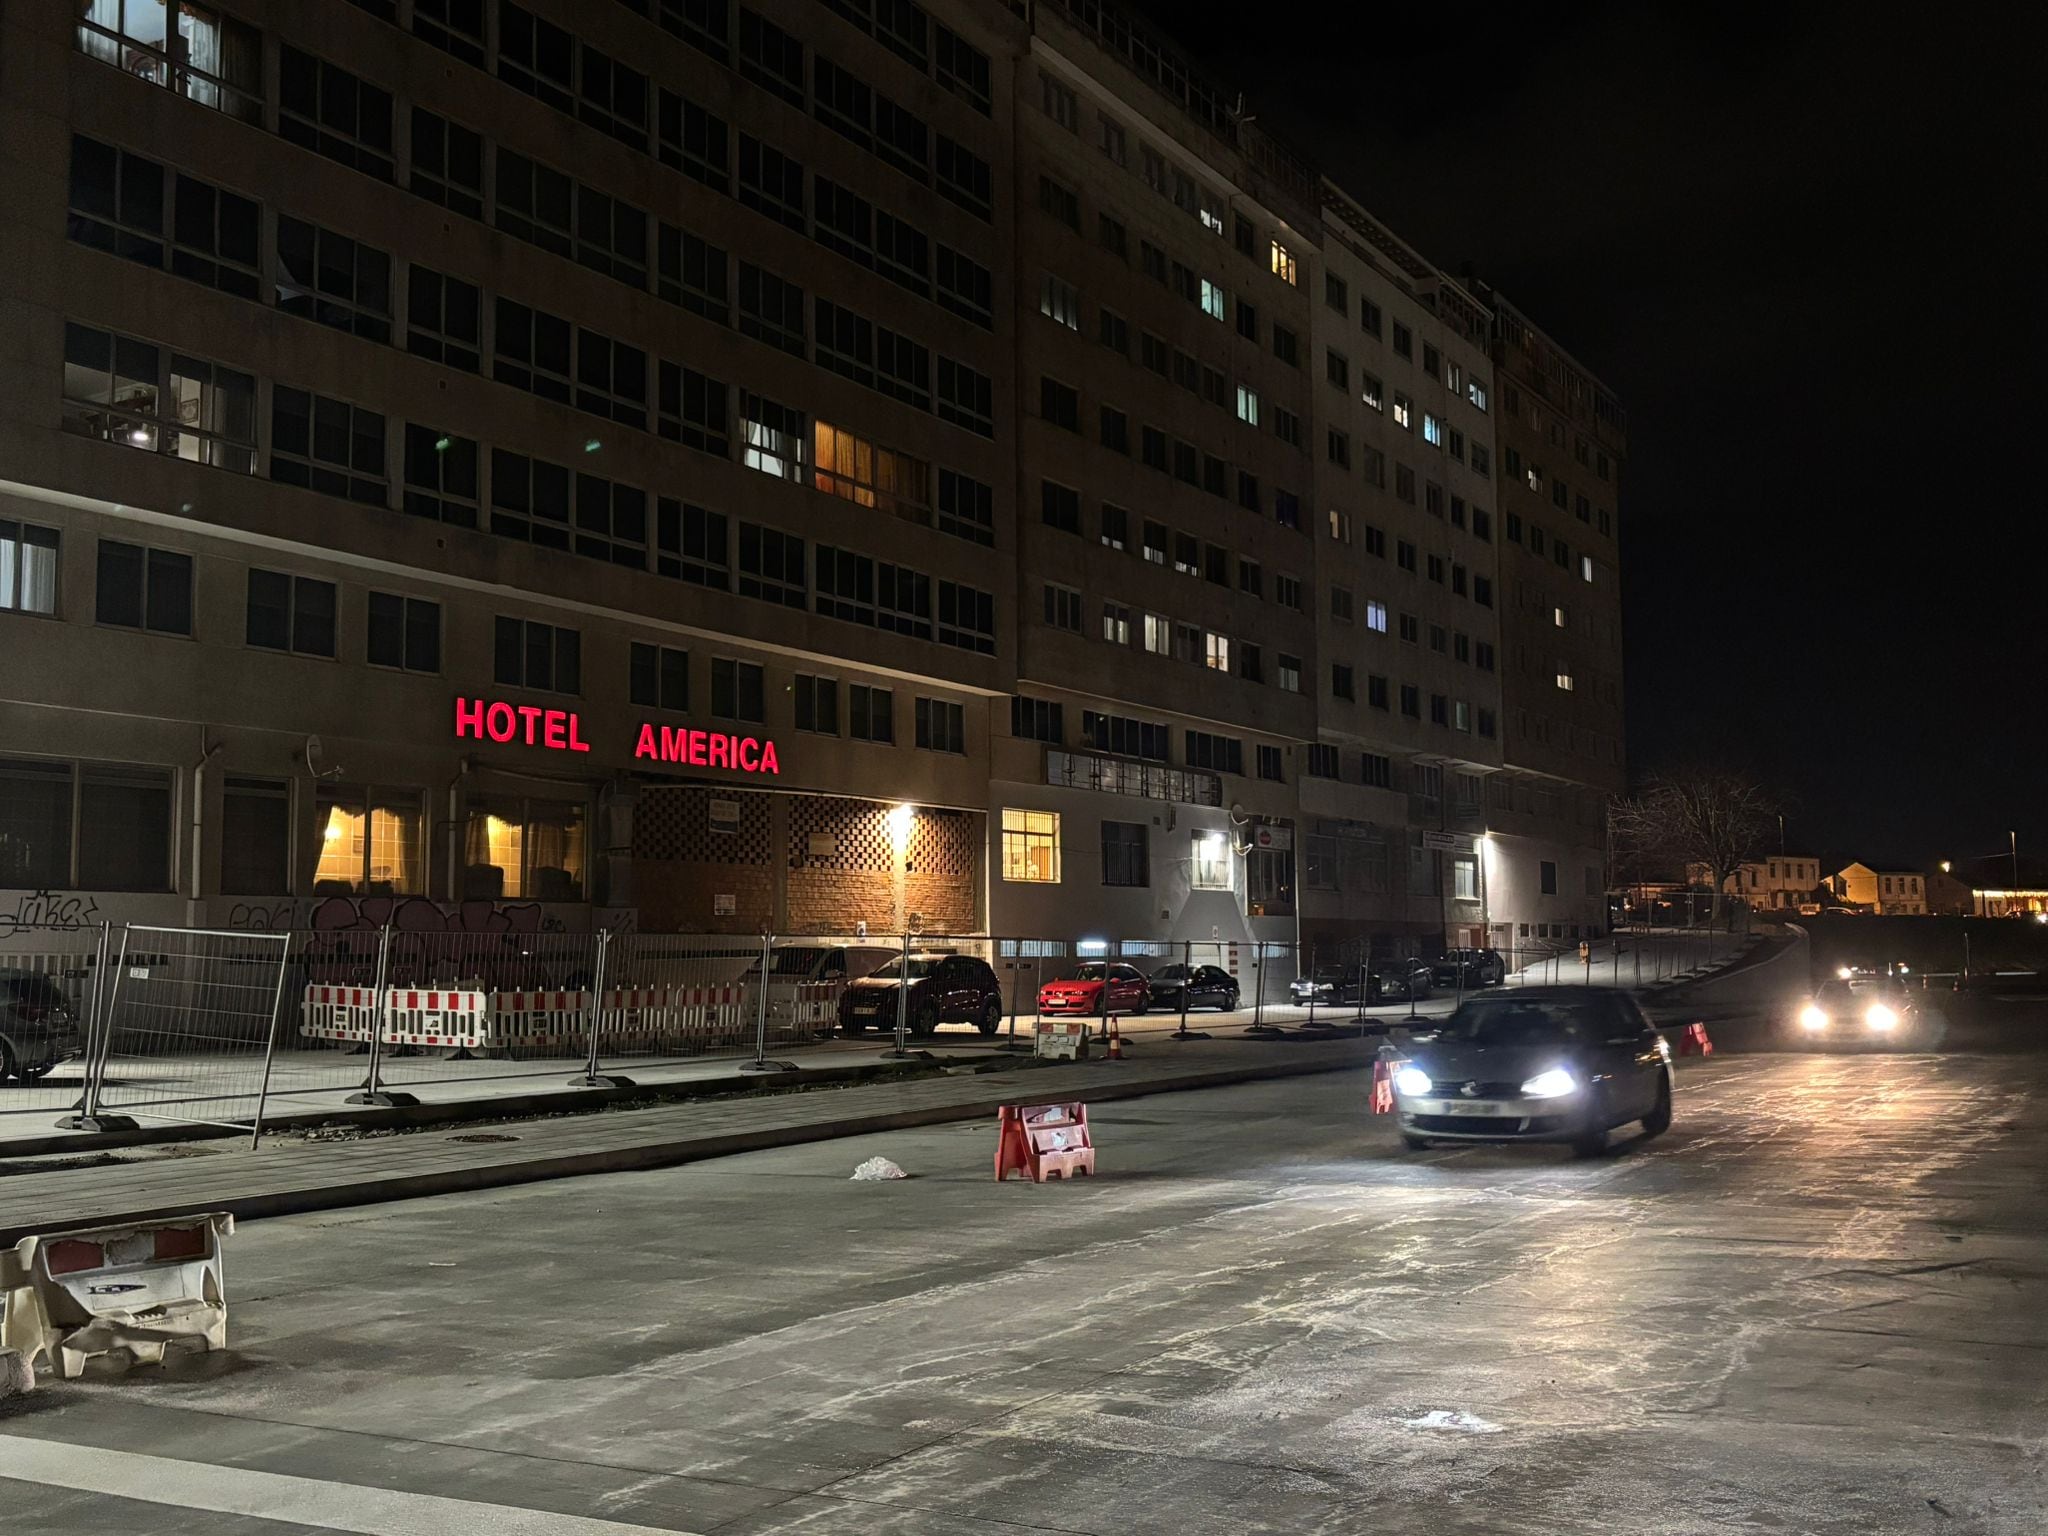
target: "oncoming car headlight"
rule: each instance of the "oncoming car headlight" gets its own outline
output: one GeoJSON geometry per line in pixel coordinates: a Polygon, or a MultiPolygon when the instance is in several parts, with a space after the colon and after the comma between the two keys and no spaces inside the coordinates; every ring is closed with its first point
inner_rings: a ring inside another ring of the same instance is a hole
{"type": "Polygon", "coordinates": [[[1872,1030],[1889,1031],[1896,1027],[1899,1021],[1899,1016],[1891,1007],[1880,1003],[1872,1005],[1865,1014],[1865,1022],[1872,1030]]]}
{"type": "Polygon", "coordinates": [[[1431,1092],[1433,1085],[1429,1076],[1419,1068],[1409,1065],[1397,1069],[1393,1075],[1393,1085],[1399,1093],[1411,1097],[1425,1096],[1431,1092]]]}
{"type": "Polygon", "coordinates": [[[1799,1020],[1801,1026],[1809,1030],[1819,1030],[1827,1027],[1831,1021],[1829,1014],[1816,1004],[1808,1004],[1800,1011],[1799,1020]]]}
{"type": "Polygon", "coordinates": [[[1547,1098],[1563,1096],[1575,1092],[1579,1085],[1571,1072],[1563,1068],[1553,1068],[1535,1075],[1522,1084],[1521,1091],[1524,1096],[1532,1098],[1547,1098]]]}

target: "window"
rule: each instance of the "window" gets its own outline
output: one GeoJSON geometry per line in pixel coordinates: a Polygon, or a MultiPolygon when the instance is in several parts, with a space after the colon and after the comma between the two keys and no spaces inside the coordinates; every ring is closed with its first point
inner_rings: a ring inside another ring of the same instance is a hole
{"type": "Polygon", "coordinates": [[[1128,456],[1130,451],[1128,418],[1123,412],[1107,405],[1099,407],[1100,440],[1103,447],[1128,456]]]}
{"type": "Polygon", "coordinates": [[[1126,605],[1105,601],[1102,611],[1101,637],[1107,642],[1121,646],[1129,646],[1132,620],[1131,610],[1126,605]]]}
{"type": "Polygon", "coordinates": [[[1558,894],[1557,875],[1557,866],[1555,861],[1539,861],[1539,885],[1540,895],[1554,895],[1558,894]]]}
{"type": "Polygon", "coordinates": [[[646,423],[647,385],[646,353],[636,346],[581,327],[577,330],[577,370],[574,403],[580,409],[601,417],[645,430],[646,423]]]}
{"type": "Polygon", "coordinates": [[[1078,491],[1048,480],[1041,482],[1041,514],[1042,522],[1061,531],[1078,535],[1080,531],[1080,496],[1078,491]]]}
{"type": "Polygon", "coordinates": [[[549,901],[582,901],[586,860],[586,811],[582,804],[472,794],[468,797],[464,841],[464,897],[477,900],[512,898],[549,901]]]}
{"type": "Polygon", "coordinates": [[[1419,719],[1421,714],[1420,688],[1416,685],[1404,684],[1400,688],[1400,712],[1406,717],[1419,719]]]}
{"type": "Polygon", "coordinates": [[[1102,153],[1115,164],[1122,166],[1127,165],[1127,138],[1124,126],[1106,114],[1098,114],[1099,144],[1102,153]]]}
{"type": "Polygon", "coordinates": [[[1390,709],[1389,694],[1389,680],[1386,676],[1377,674],[1368,674],[1367,702],[1370,707],[1384,711],[1390,709]]]}
{"type": "Polygon", "coordinates": [[[723,514],[664,496],[657,502],[657,542],[655,566],[657,573],[721,591],[728,590],[729,566],[727,518],[723,514]]]}
{"type": "Polygon", "coordinates": [[[1275,745],[1259,744],[1256,749],[1255,758],[1256,775],[1263,780],[1284,781],[1283,756],[1281,748],[1275,745]]]}
{"type": "Polygon", "coordinates": [[[720,325],[727,323],[729,313],[728,252],[664,221],[658,227],[656,292],[660,299],[680,306],[720,325]]]}
{"type": "Polygon", "coordinates": [[[992,112],[991,66],[989,58],[963,40],[942,24],[935,23],[934,76],[942,87],[960,96],[985,115],[992,112]]]}
{"type": "Polygon", "coordinates": [[[481,360],[481,293],[475,286],[416,263],[408,268],[407,349],[414,354],[463,371],[478,372],[481,360]]]}
{"type": "Polygon", "coordinates": [[[1276,490],[1274,497],[1274,519],[1279,526],[1300,529],[1300,504],[1298,496],[1286,490],[1276,490]]]}
{"type": "Polygon", "coordinates": [[[804,413],[744,390],[740,394],[742,465],[784,479],[801,482],[805,477],[806,430],[804,413]]]}
{"type": "Polygon", "coordinates": [[[1327,306],[1340,314],[1349,315],[1348,288],[1346,282],[1334,273],[1326,272],[1325,281],[1325,294],[1327,306]]]}
{"type": "Polygon", "coordinates": [[[1432,724],[1445,727],[1449,722],[1449,702],[1447,696],[1439,693],[1431,693],[1429,703],[1429,717],[1432,724]]]}
{"type": "Polygon", "coordinates": [[[1351,543],[1352,525],[1350,513],[1333,508],[1328,512],[1328,523],[1330,535],[1335,542],[1346,544],[1351,543]]]}
{"type": "Polygon", "coordinates": [[[1002,878],[1010,882],[1058,883],[1060,879],[1060,816],[1056,813],[1005,807],[1002,812],[1002,878]]]}
{"type": "Polygon", "coordinates": [[[838,684],[836,680],[797,673],[792,682],[794,722],[797,729],[836,737],[839,733],[838,684]]]}
{"type": "Polygon", "coordinates": [[[1239,385],[1236,390],[1238,419],[1256,427],[1259,423],[1260,407],[1259,397],[1256,391],[1245,385],[1239,385]]]}
{"type": "Polygon", "coordinates": [[[567,320],[499,296],[496,305],[494,378],[548,399],[568,404],[572,397],[572,328],[567,320]]]}
{"type": "Polygon", "coordinates": [[[1423,433],[1425,441],[1435,446],[1443,447],[1445,440],[1445,424],[1441,419],[1425,411],[1423,418],[1423,433]]]}
{"type": "Polygon", "coordinates": [[[1392,787],[1392,762],[1390,758],[1380,754],[1365,752],[1360,755],[1361,781],[1365,786],[1385,789],[1392,787]]]}
{"type": "Polygon", "coordinates": [[[742,133],[739,142],[739,201],[801,233],[805,232],[804,169],[801,163],[748,134],[742,133]]]}
{"type": "Polygon", "coordinates": [[[1231,670],[1230,642],[1229,638],[1211,631],[1205,635],[1204,662],[1208,668],[1228,674],[1231,670]]]}
{"type": "Polygon", "coordinates": [[[806,557],[804,539],[747,520],[739,524],[739,594],[802,611],[807,606],[806,557]]]}
{"type": "Polygon", "coordinates": [[[1290,411],[1276,407],[1272,414],[1274,435],[1280,440],[1298,449],[1302,446],[1302,426],[1300,417],[1290,411]]]}
{"type": "Polygon", "coordinates": [[[317,816],[321,828],[313,877],[313,894],[418,894],[424,887],[423,824],[419,791],[349,786],[321,782],[316,791],[317,816]]]}
{"type": "Polygon", "coordinates": [[[191,636],[193,616],[193,560],[187,555],[102,539],[97,549],[96,619],[98,623],[176,635],[191,636]]]}
{"type": "MultiPolygon", "coordinates": [[[[291,787],[287,781],[229,776],[223,782],[220,889],[222,894],[280,896],[290,893],[291,787]]],[[[4,765],[0,765],[0,779],[4,779],[4,765]]]]}
{"type": "Polygon", "coordinates": [[[938,473],[938,527],[941,531],[986,545],[993,544],[993,488],[956,471],[942,468],[938,473]]]}
{"type": "Polygon", "coordinates": [[[813,486],[818,490],[922,524],[931,521],[930,466],[924,461],[862,439],[843,429],[821,421],[814,423],[813,486]]]}
{"type": "Polygon", "coordinates": [[[1354,670],[1349,664],[1333,663],[1331,673],[1331,690],[1333,697],[1347,702],[1355,701],[1355,689],[1354,670]]]}
{"type": "Polygon", "coordinates": [[[1023,694],[1012,697],[1011,734],[1018,739],[1034,740],[1059,745],[1064,741],[1063,708],[1059,703],[1035,699],[1023,694]]]}
{"type": "Polygon", "coordinates": [[[1276,324],[1273,329],[1273,354],[1283,363],[1291,367],[1299,367],[1299,339],[1291,329],[1276,324]]]}
{"type": "Polygon", "coordinates": [[[570,694],[580,693],[580,631],[512,617],[500,616],[496,619],[494,642],[494,680],[501,685],[570,694]]]}
{"type": "Polygon", "coordinates": [[[144,341],[66,323],[61,426],[66,431],[151,452],[159,452],[245,474],[255,471],[255,380],[250,376],[211,362],[171,352],[144,341]]]}
{"type": "Polygon", "coordinates": [[[253,647],[331,658],[335,655],[336,613],[336,586],[330,582],[254,568],[248,572],[245,643],[253,647]]]}
{"type": "Polygon", "coordinates": [[[179,0],[168,7],[163,0],[89,0],[77,10],[76,45],[80,52],[113,65],[131,75],[246,122],[261,124],[263,103],[262,40],[259,30],[222,15],[215,7],[179,0]]]}
{"type": "Polygon", "coordinates": [[[277,132],[281,137],[384,181],[393,179],[392,95],[330,63],[283,44],[279,54],[279,102],[277,132]]]}
{"type": "Polygon", "coordinates": [[[1292,286],[1298,283],[1297,263],[1293,254],[1277,240],[1271,240],[1270,245],[1270,268],[1273,274],[1292,286]]]}
{"type": "Polygon", "coordinates": [[[57,564],[60,540],[56,529],[0,518],[0,611],[54,616],[57,610],[57,564]]]}
{"type": "Polygon", "coordinates": [[[1194,890],[1231,890],[1231,847],[1228,835],[1220,830],[1195,832],[1191,839],[1191,885],[1194,890]]]}
{"type": "Polygon", "coordinates": [[[1080,324],[1080,302],[1078,289],[1054,273],[1042,273],[1040,313],[1077,332],[1080,324]]]}
{"type": "Polygon", "coordinates": [[[993,324],[992,294],[992,277],[989,269],[965,255],[941,244],[936,250],[936,300],[943,307],[986,328],[993,324]]]}
{"type": "Polygon", "coordinates": [[[1403,642],[1412,644],[1419,643],[1420,633],[1419,619],[1415,615],[1404,613],[1399,616],[1398,634],[1403,642]]]}
{"type": "Polygon", "coordinates": [[[1046,175],[1039,178],[1039,205],[1041,210],[1077,232],[1080,227],[1080,206],[1078,196],[1073,189],[1046,175]]]}
{"type": "Polygon", "coordinates": [[[938,366],[938,401],[936,413],[941,419],[964,427],[984,437],[993,437],[993,387],[990,379],[967,365],[941,357],[938,366]]]}
{"type": "Polygon", "coordinates": [[[848,687],[848,733],[853,739],[884,743],[893,743],[893,694],[891,690],[855,684],[848,687]]]}
{"type": "Polygon", "coordinates": [[[1562,691],[1575,691],[1575,680],[1568,661],[1560,660],[1557,664],[1555,676],[1555,686],[1562,691]]]}
{"type": "Polygon", "coordinates": [[[484,140],[479,133],[415,105],[412,111],[412,124],[409,190],[422,198],[473,219],[482,219],[484,206],[484,140]]]}
{"type": "Polygon", "coordinates": [[[657,153],[661,161],[722,195],[730,192],[730,129],[725,120],[684,96],[665,88],[659,91],[656,118],[657,153]]]}
{"type": "Polygon", "coordinates": [[[1366,624],[1369,629],[1377,633],[1386,634],[1388,627],[1388,613],[1385,603],[1375,600],[1369,600],[1366,604],[1366,624]]]}
{"type": "Polygon", "coordinates": [[[765,717],[765,676],[763,668],[757,664],[721,657],[711,661],[711,712],[715,718],[746,723],[761,723],[765,717]]]}
{"type": "MultiPolygon", "coordinates": [[[[963,584],[942,580],[938,584],[938,621],[936,637],[939,643],[988,655],[995,654],[993,595],[963,584]]],[[[1079,628],[1079,607],[1077,593],[1075,599],[1074,628],[1079,628]]]]}
{"type": "Polygon", "coordinates": [[[441,612],[439,603],[395,594],[371,592],[367,599],[366,663],[424,673],[440,672],[441,612]]]}
{"type": "Polygon", "coordinates": [[[1413,350],[1413,336],[1409,327],[1397,321],[1392,326],[1392,344],[1394,352],[1402,358],[1412,360],[1413,350]]]}
{"type": "Polygon", "coordinates": [[[1259,335],[1259,323],[1257,307],[1250,302],[1240,299],[1237,306],[1237,329],[1240,336],[1256,343],[1259,335]]]}
{"type": "Polygon", "coordinates": [[[41,760],[0,761],[0,881],[26,889],[77,888],[104,890],[164,891],[170,888],[172,773],[167,769],[41,760]]]}
{"type": "Polygon", "coordinates": [[[728,394],[726,384],[679,363],[662,359],[658,367],[657,428],[660,436],[724,459],[729,452],[730,440],[727,416],[728,394]]]}
{"type": "Polygon", "coordinates": [[[492,513],[490,527],[494,534],[566,551],[571,545],[571,474],[565,467],[496,448],[492,452],[492,513]]]}
{"type": "MultiPolygon", "coordinates": [[[[774,274],[743,260],[739,266],[738,293],[739,330],[744,335],[767,343],[800,358],[805,355],[806,346],[803,290],[774,274]]],[[[821,334],[821,350],[826,340],[821,334]]]]}
{"type": "Polygon", "coordinates": [[[938,134],[936,141],[935,168],[937,189],[941,195],[984,220],[993,219],[993,185],[992,170],[988,162],[944,134],[938,134]]]}
{"type": "Polygon", "coordinates": [[[1172,650],[1172,625],[1170,620],[1164,616],[1148,612],[1144,615],[1142,631],[1143,647],[1147,653],[1162,656],[1170,655],[1172,650]]]}
{"type": "Polygon", "coordinates": [[[1592,557],[1581,555],[1580,560],[1580,571],[1581,579],[1588,584],[1594,581],[1594,563],[1592,557]]]}
{"type": "Polygon", "coordinates": [[[1221,286],[1205,278],[1200,281],[1200,306],[1204,315],[1220,321],[1225,317],[1226,299],[1224,291],[1221,286]]]}
{"type": "Polygon", "coordinates": [[[1128,356],[1130,343],[1128,323],[1125,318],[1105,308],[1100,310],[1098,316],[1099,341],[1120,356],[1128,356]]]}
{"type": "Polygon", "coordinates": [[[384,344],[391,339],[390,290],[390,259],[386,254],[333,231],[281,215],[277,227],[277,269],[274,298],[278,309],[384,344]]]}
{"type": "Polygon", "coordinates": [[[1051,424],[1070,431],[1079,432],[1079,395],[1077,390],[1052,378],[1041,376],[1040,416],[1051,424]]]}
{"type": "Polygon", "coordinates": [[[1128,887],[1145,887],[1149,885],[1148,825],[1142,823],[1103,820],[1101,827],[1102,882],[1105,886],[1128,887]]]}
{"type": "Polygon", "coordinates": [[[958,754],[965,754],[964,709],[960,704],[919,696],[915,701],[915,744],[919,749],[958,754]]]}
{"type": "MultiPolygon", "coordinates": [[[[76,135],[71,141],[68,235],[74,241],[157,268],[165,265],[166,205],[166,171],[159,162],[76,135]]],[[[247,252],[252,266],[257,254],[253,223],[247,252]]]]}
{"type": "Polygon", "coordinates": [[[271,479],[372,505],[387,505],[388,489],[384,416],[368,409],[301,390],[278,386],[273,391],[271,468],[271,479]]]}

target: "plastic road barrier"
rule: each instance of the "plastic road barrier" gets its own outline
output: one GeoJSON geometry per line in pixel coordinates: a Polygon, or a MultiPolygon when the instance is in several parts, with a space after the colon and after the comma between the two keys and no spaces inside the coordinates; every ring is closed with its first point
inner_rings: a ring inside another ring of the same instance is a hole
{"type": "Polygon", "coordinates": [[[473,991],[452,991],[393,988],[387,990],[383,1043],[451,1047],[476,1048],[492,1043],[487,1038],[492,1023],[490,994],[473,991]]]}
{"type": "Polygon", "coordinates": [[[303,1037],[368,1043],[375,1013],[376,991],[371,987],[314,984],[306,987],[301,1007],[300,1033],[303,1037]]]}
{"type": "Polygon", "coordinates": [[[40,1352],[66,1380],[80,1375],[90,1357],[122,1355],[131,1361],[160,1364],[173,1346],[213,1351],[227,1348],[227,1321],[221,1240],[234,1230],[232,1215],[218,1213],[28,1237],[16,1245],[8,1262],[0,1262],[0,1293],[5,1299],[5,1334],[0,1345],[17,1350],[31,1365],[40,1352]]]}
{"type": "Polygon", "coordinates": [[[1088,1021],[1084,1019],[1063,1019],[1041,1018],[1037,1024],[1034,1043],[1034,1053],[1038,1058],[1075,1060],[1086,1059],[1088,1021]]]}
{"type": "Polygon", "coordinates": [[[995,1160],[995,1178],[1003,1182],[1012,1171],[1026,1173],[1035,1182],[1042,1183],[1053,1177],[1070,1179],[1080,1174],[1094,1175],[1095,1156],[1085,1103],[1061,1103],[1020,1107],[1004,1107],[999,1110],[999,1137],[995,1160]]]}
{"type": "Polygon", "coordinates": [[[1695,1021],[1688,1024],[1680,1034],[1678,1054],[1706,1056],[1712,1053],[1713,1047],[1703,1022],[1695,1021]]]}
{"type": "Polygon", "coordinates": [[[489,997],[489,1017],[485,1025],[490,1046],[537,1046],[581,1044],[587,1037],[590,993],[582,991],[550,991],[522,990],[492,993],[489,997]]]}
{"type": "Polygon", "coordinates": [[[1395,1106],[1392,1085],[1392,1062],[1382,1058],[1374,1060],[1371,1084],[1370,1108],[1373,1114],[1384,1114],[1393,1112],[1395,1106]]]}

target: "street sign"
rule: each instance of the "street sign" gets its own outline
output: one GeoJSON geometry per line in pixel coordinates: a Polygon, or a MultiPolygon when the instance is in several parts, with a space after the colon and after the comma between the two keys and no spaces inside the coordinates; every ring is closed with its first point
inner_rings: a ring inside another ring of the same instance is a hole
{"type": "Polygon", "coordinates": [[[1443,831],[1425,830],[1422,835],[1423,846],[1427,849],[1465,853],[1473,851],[1473,839],[1468,835],[1443,831]]]}
{"type": "Polygon", "coordinates": [[[1261,849],[1284,851],[1291,849],[1292,843],[1292,829],[1287,827],[1277,827],[1269,824],[1259,826],[1254,835],[1255,846],[1261,849]]]}

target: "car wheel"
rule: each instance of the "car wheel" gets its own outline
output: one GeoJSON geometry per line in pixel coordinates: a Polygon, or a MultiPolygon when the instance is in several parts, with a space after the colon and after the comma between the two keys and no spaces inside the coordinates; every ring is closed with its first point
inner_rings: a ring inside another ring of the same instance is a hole
{"type": "Polygon", "coordinates": [[[1604,1096],[1588,1107],[1586,1125],[1570,1142],[1575,1157],[1584,1159],[1602,1156],[1607,1151],[1609,1120],[1604,1096]]]}
{"type": "Polygon", "coordinates": [[[5,1039],[0,1039],[0,1082],[3,1082],[15,1072],[15,1061],[11,1047],[5,1039]]]}
{"type": "Polygon", "coordinates": [[[1654,1137],[1662,1134],[1669,1129],[1672,1119],[1672,1086],[1669,1071],[1661,1073],[1656,1101],[1650,1113],[1644,1116],[1641,1123],[1646,1137],[1654,1137]]]}
{"type": "Polygon", "coordinates": [[[1408,1131],[1402,1131],[1400,1135],[1404,1146],[1409,1150],[1420,1151],[1429,1149],[1432,1145],[1430,1138],[1408,1131]]]}
{"type": "Polygon", "coordinates": [[[1000,1028],[1004,1013],[1002,1001],[997,998],[992,998],[985,1003],[978,1027],[983,1036],[994,1036],[1000,1028]]]}
{"type": "Polygon", "coordinates": [[[33,1066],[19,1066],[15,1068],[16,1075],[25,1082],[41,1079],[53,1071],[57,1064],[57,1060],[53,1058],[33,1066]]]}
{"type": "Polygon", "coordinates": [[[1150,1000],[1148,995],[1141,995],[1128,1011],[1133,1015],[1145,1015],[1149,1010],[1150,1000]]]}
{"type": "Polygon", "coordinates": [[[936,1035],[940,1020],[938,1005],[928,1001],[919,1005],[914,1012],[913,1027],[915,1032],[922,1035],[936,1035]]]}
{"type": "Polygon", "coordinates": [[[1219,1011],[1230,1012],[1238,1011],[1240,1004],[1240,994],[1234,989],[1224,994],[1219,1006],[1219,1011]]]}

